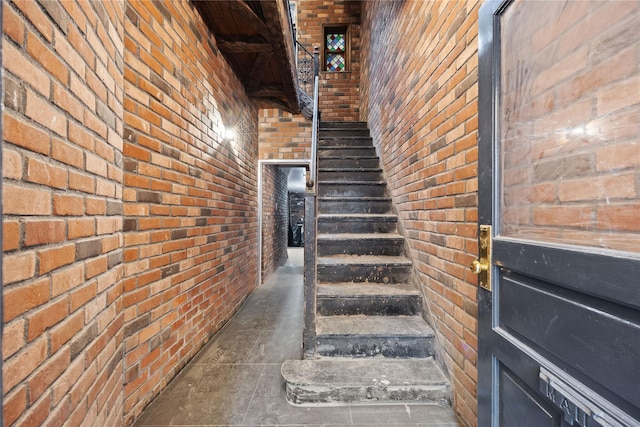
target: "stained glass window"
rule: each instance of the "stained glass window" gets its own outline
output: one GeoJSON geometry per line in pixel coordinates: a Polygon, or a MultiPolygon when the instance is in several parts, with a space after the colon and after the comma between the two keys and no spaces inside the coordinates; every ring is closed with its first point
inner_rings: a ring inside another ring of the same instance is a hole
{"type": "Polygon", "coordinates": [[[345,52],[345,34],[328,34],[326,42],[327,44],[327,50],[334,52],[345,52]]]}
{"type": "Polygon", "coordinates": [[[327,55],[327,63],[326,65],[327,71],[344,71],[346,66],[346,62],[344,56],[341,54],[337,54],[331,53],[327,55]]]}
{"type": "Polygon", "coordinates": [[[325,70],[332,72],[347,71],[347,27],[325,27],[324,31],[325,35],[324,55],[325,61],[325,70]]]}

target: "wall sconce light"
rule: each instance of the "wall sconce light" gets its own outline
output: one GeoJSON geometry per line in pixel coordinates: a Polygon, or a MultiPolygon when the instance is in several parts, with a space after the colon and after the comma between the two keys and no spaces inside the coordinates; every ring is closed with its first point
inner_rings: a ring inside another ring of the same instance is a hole
{"type": "Polygon", "coordinates": [[[235,137],[235,132],[233,128],[231,127],[228,128],[223,126],[222,132],[223,138],[225,141],[230,142],[234,141],[235,137]]]}

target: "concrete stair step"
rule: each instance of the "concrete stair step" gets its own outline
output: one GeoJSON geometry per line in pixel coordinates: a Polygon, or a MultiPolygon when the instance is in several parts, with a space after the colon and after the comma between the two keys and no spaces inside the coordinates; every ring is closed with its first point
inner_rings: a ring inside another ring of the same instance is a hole
{"type": "Polygon", "coordinates": [[[322,356],[334,356],[363,357],[382,356],[392,358],[427,357],[433,356],[433,348],[434,332],[420,316],[383,316],[350,315],[346,316],[316,316],[316,331],[317,353],[322,356]]]}
{"type": "Polygon", "coordinates": [[[382,170],[374,168],[369,169],[361,168],[341,168],[329,169],[323,168],[318,170],[318,181],[325,181],[380,181],[382,178],[382,170]]]}
{"type": "Polygon", "coordinates": [[[377,358],[365,360],[361,359],[323,358],[324,359],[288,360],[282,364],[281,372],[286,384],[286,395],[289,402],[296,405],[329,405],[344,404],[356,402],[383,403],[415,402],[448,404],[449,386],[447,379],[432,358],[418,359],[395,359],[377,358]]]}
{"type": "Polygon", "coordinates": [[[411,261],[405,257],[401,256],[378,256],[368,255],[362,256],[340,255],[331,256],[317,257],[317,278],[318,282],[328,282],[332,283],[343,282],[366,282],[395,284],[408,282],[411,274],[411,261]]]}
{"type": "Polygon", "coordinates": [[[342,155],[328,156],[318,157],[318,167],[320,171],[328,167],[343,168],[379,168],[379,160],[377,156],[340,156],[342,155]]]}
{"type": "Polygon", "coordinates": [[[391,199],[387,197],[318,197],[318,206],[319,214],[385,214],[391,212],[391,199]]]}
{"type": "Polygon", "coordinates": [[[318,214],[318,233],[391,233],[397,231],[397,216],[394,214],[318,214]]]}
{"type": "Polygon", "coordinates": [[[318,146],[318,158],[321,159],[325,157],[371,157],[376,156],[376,152],[374,147],[370,146],[351,146],[347,147],[335,146],[318,146]]]}
{"type": "Polygon", "coordinates": [[[356,146],[369,147],[373,147],[373,139],[370,137],[355,136],[351,136],[341,135],[342,136],[322,137],[319,136],[318,145],[320,147],[326,147],[330,146],[337,147],[352,147],[356,146]]]}
{"type": "Polygon", "coordinates": [[[344,197],[382,197],[386,195],[386,181],[318,181],[318,196],[321,197],[339,196],[344,197]]]}
{"type": "Polygon", "coordinates": [[[366,138],[370,137],[370,133],[368,128],[335,128],[324,127],[320,128],[319,127],[318,138],[344,137],[362,137],[366,138]]]}
{"type": "Polygon", "coordinates": [[[382,173],[382,169],[377,167],[369,167],[371,168],[355,166],[353,167],[322,167],[317,170],[320,172],[333,172],[337,173],[360,172],[373,172],[382,173]]]}
{"type": "Polygon", "coordinates": [[[400,235],[396,233],[359,233],[321,234],[317,234],[317,253],[319,256],[346,255],[359,255],[398,256],[402,255],[404,248],[404,238],[400,235]]]}
{"type": "Polygon", "coordinates": [[[332,129],[368,129],[367,122],[355,121],[323,121],[319,123],[319,130],[332,129]]]}
{"type": "Polygon", "coordinates": [[[320,283],[317,287],[317,313],[322,316],[353,315],[378,315],[385,316],[418,315],[421,311],[422,296],[419,291],[409,284],[399,284],[389,285],[366,283],[347,283],[320,283]]]}

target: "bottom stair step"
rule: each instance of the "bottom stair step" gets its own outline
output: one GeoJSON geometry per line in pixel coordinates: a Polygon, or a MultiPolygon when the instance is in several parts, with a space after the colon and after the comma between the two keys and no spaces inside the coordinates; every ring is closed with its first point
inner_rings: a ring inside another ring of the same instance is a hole
{"type": "Polygon", "coordinates": [[[346,316],[317,316],[316,321],[316,333],[317,353],[322,356],[345,357],[357,357],[362,358],[374,356],[383,356],[387,358],[422,358],[432,356],[434,351],[433,346],[434,332],[420,316],[382,316],[348,315],[346,316]]]}
{"type": "Polygon", "coordinates": [[[449,385],[446,378],[432,358],[418,359],[388,359],[382,358],[362,359],[331,358],[327,359],[287,360],[282,364],[281,373],[286,383],[286,395],[289,402],[297,405],[344,404],[354,402],[377,402],[382,403],[415,402],[448,404],[449,392],[449,385]]]}

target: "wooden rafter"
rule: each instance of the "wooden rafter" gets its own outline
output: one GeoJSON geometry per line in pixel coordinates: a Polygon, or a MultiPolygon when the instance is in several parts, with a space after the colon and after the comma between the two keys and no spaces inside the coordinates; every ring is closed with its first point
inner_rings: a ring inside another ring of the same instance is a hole
{"type": "Polygon", "coordinates": [[[298,99],[296,91],[297,85],[293,42],[287,8],[285,0],[267,0],[255,1],[233,0],[214,0],[210,1],[193,1],[215,38],[217,47],[242,81],[249,96],[262,104],[270,104],[295,113],[299,111],[298,99]]]}
{"type": "Polygon", "coordinates": [[[293,40],[283,36],[283,29],[289,26],[288,15],[289,11],[285,9],[285,2],[278,0],[266,0],[261,2],[270,39],[274,48],[274,52],[279,53],[274,56],[279,64],[281,78],[284,98],[288,104],[298,106],[296,90],[296,84],[290,84],[297,80],[297,76],[295,64],[293,40]]]}
{"type": "Polygon", "coordinates": [[[224,52],[233,53],[262,53],[273,52],[273,48],[270,43],[239,40],[235,40],[217,39],[217,45],[220,51],[224,52]]]}
{"type": "Polygon", "coordinates": [[[273,51],[268,53],[262,53],[258,55],[251,71],[248,78],[246,87],[247,91],[251,93],[257,89],[262,81],[266,69],[269,63],[273,57],[273,51]]]}

